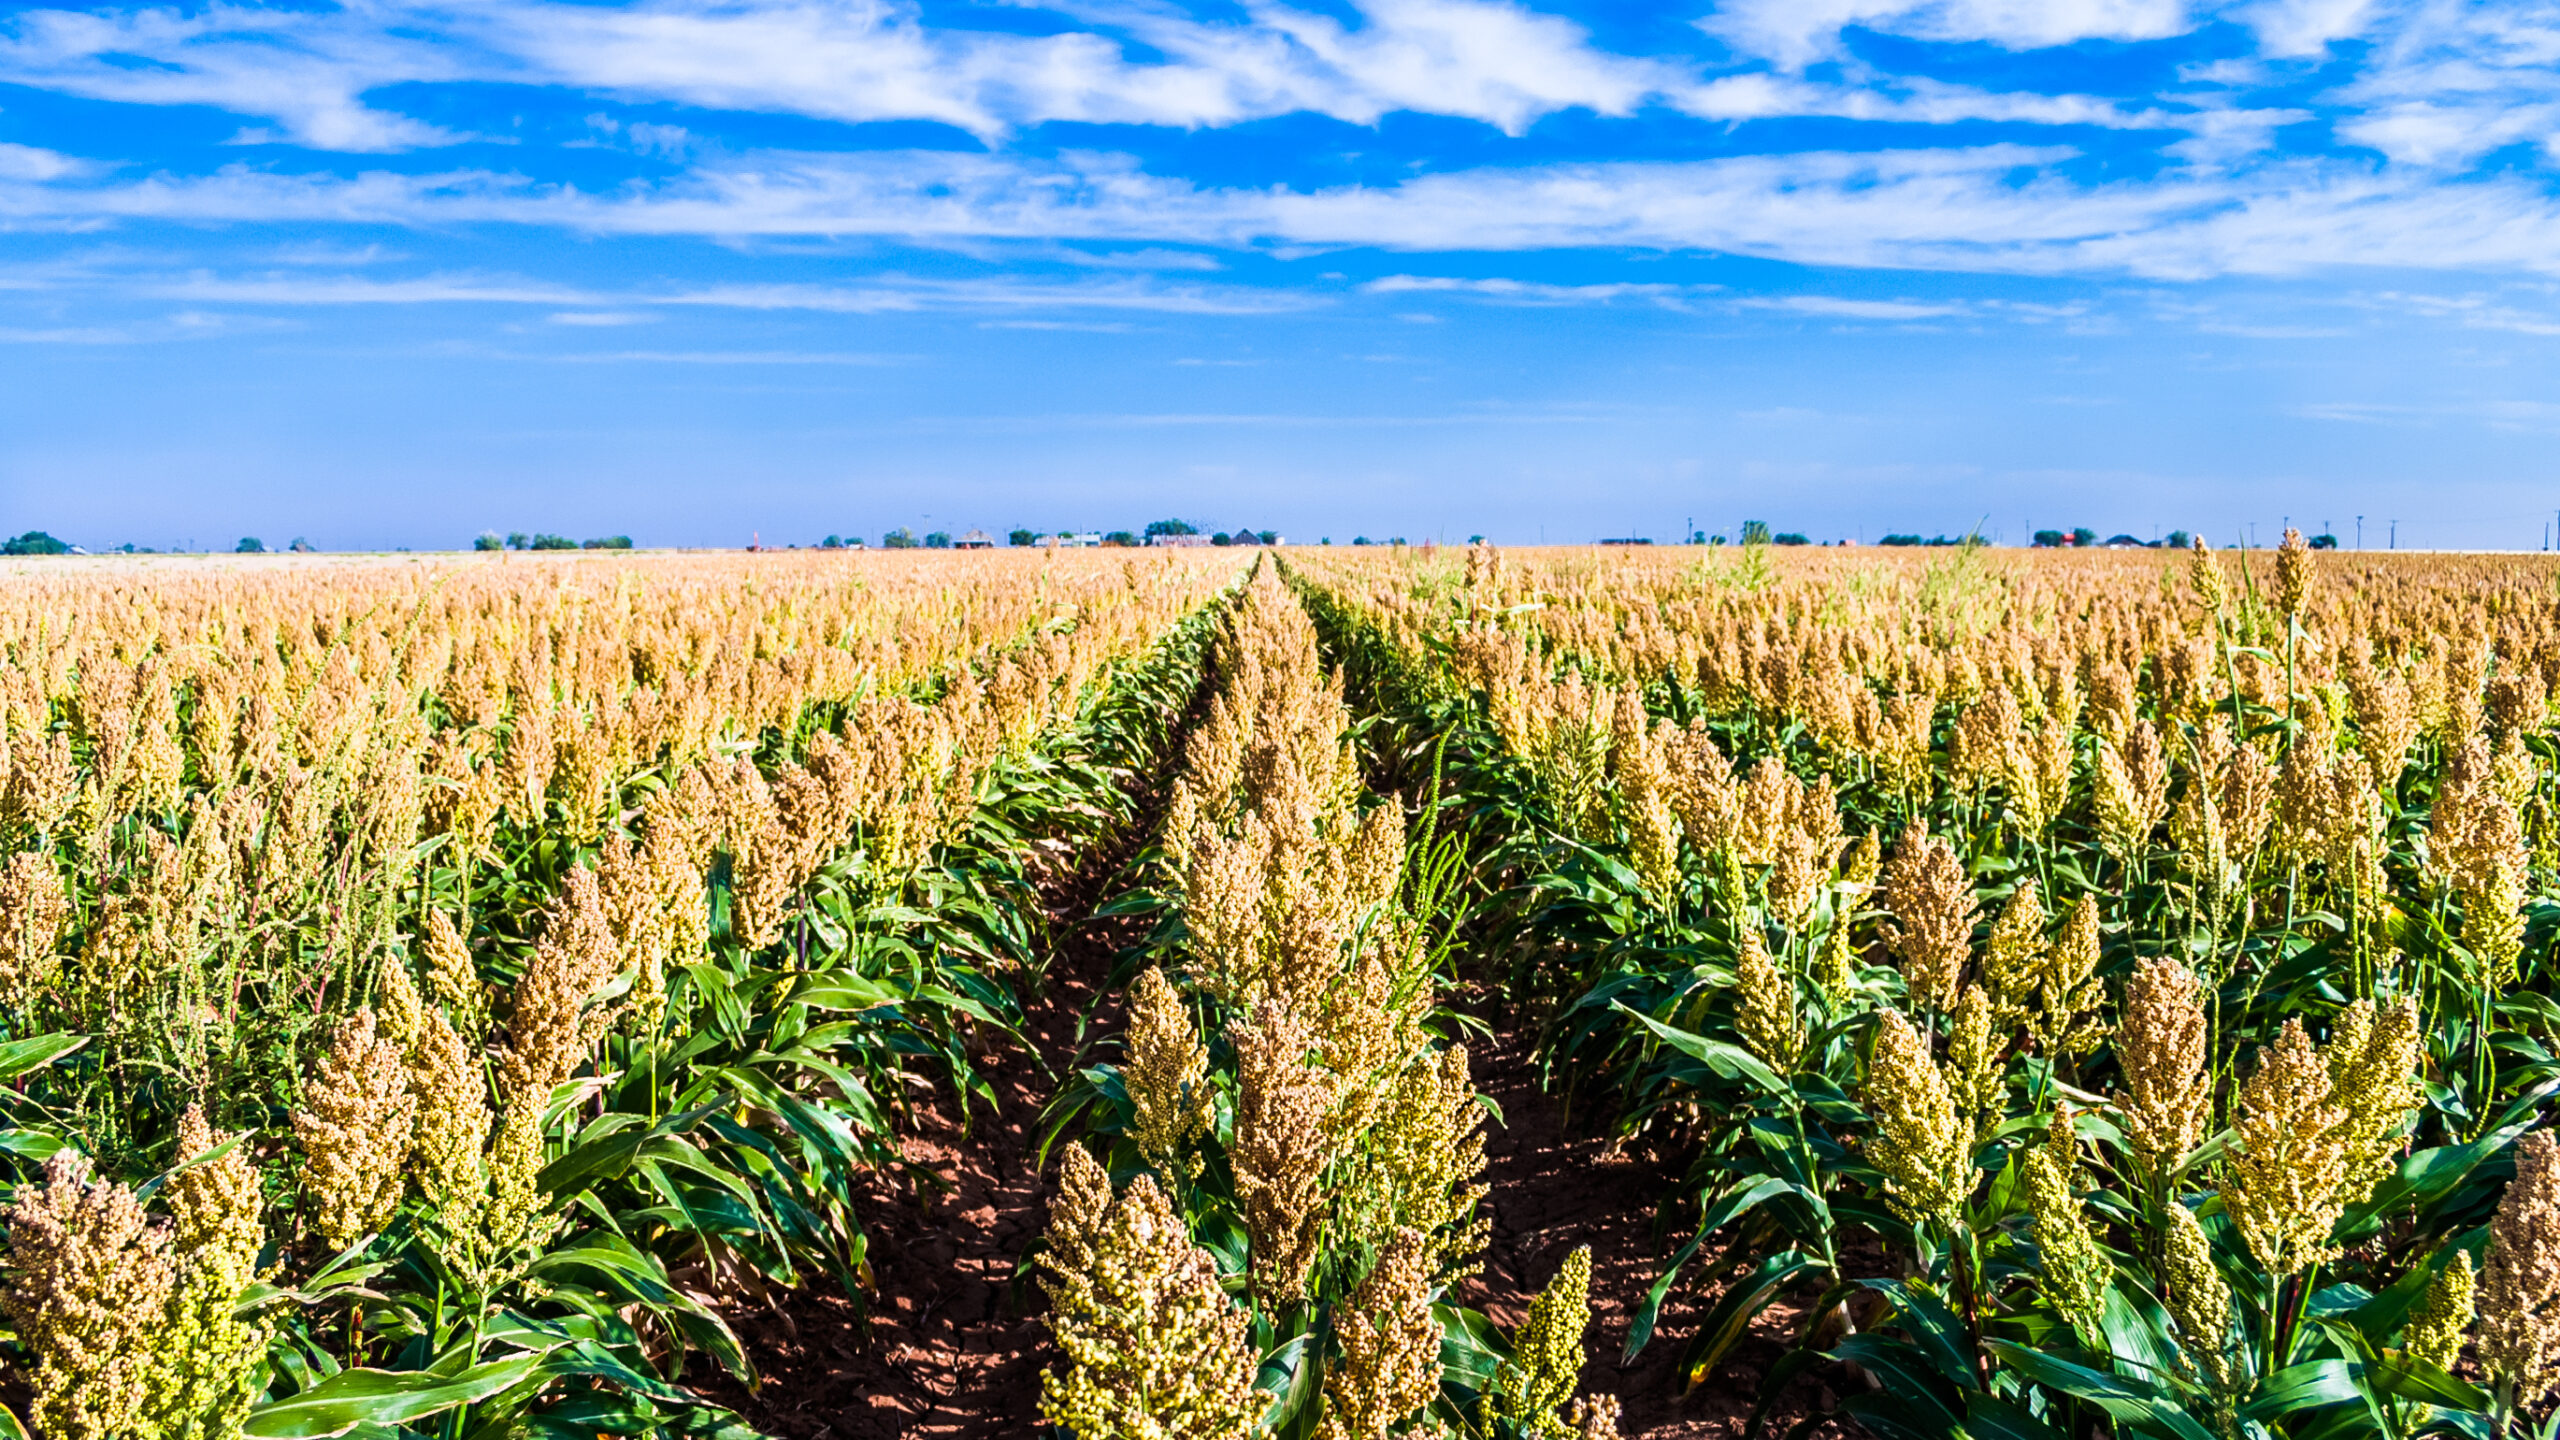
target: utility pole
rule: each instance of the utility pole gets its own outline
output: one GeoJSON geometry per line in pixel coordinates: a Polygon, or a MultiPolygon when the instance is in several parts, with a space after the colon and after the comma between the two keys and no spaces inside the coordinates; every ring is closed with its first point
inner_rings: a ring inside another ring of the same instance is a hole
{"type": "Polygon", "coordinates": [[[2389,539],[2389,548],[2396,552],[2396,518],[2389,521],[2390,528],[2389,539]]]}
{"type": "Polygon", "coordinates": [[[2362,544],[2362,529],[2364,518],[2360,513],[2356,518],[2356,549],[2361,552],[2362,544]]]}

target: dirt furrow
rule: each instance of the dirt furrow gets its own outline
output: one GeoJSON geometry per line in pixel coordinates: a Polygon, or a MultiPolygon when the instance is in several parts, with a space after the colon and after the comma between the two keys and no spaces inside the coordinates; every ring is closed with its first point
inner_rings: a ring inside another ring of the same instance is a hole
{"type": "MultiPolygon", "coordinates": [[[[1149,918],[1095,916],[1130,883],[1130,864],[1155,835],[1170,793],[1169,765],[1160,761],[1127,777],[1137,818],[1109,843],[1035,877],[1052,944],[1035,993],[1026,997],[1025,1049],[1010,1043],[994,1044],[978,1061],[997,1106],[975,1105],[965,1121],[948,1087],[917,1087],[903,1151],[913,1165],[944,1182],[940,1188],[901,1176],[873,1174],[861,1199],[876,1289],[867,1308],[819,1281],[730,1315],[763,1379],[753,1395],[725,1377],[702,1388],[760,1430],[786,1440],[873,1440],[1026,1436],[1036,1431],[1039,1372],[1049,1357],[1036,1280],[1018,1269],[1024,1249],[1046,1224],[1047,1188],[1037,1166],[1042,1114],[1089,1037],[1118,1033],[1119,999],[1102,993],[1118,957],[1144,937],[1149,918]]],[[[1207,673],[1165,750],[1169,758],[1206,708],[1212,681],[1207,673]]]]}

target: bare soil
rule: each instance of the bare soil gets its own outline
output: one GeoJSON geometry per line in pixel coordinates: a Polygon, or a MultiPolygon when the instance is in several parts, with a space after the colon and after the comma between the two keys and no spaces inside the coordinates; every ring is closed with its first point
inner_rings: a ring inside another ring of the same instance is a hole
{"type": "MultiPolygon", "coordinates": [[[[1612,1147],[1599,1117],[1569,1116],[1563,1100],[1540,1089],[1532,1049],[1536,1035],[1500,1007],[1478,1004],[1494,1034],[1471,1048],[1471,1068],[1479,1091],[1496,1102],[1508,1123],[1488,1132],[1486,1179],[1493,1224],[1483,1271],[1459,1297],[1507,1328],[1525,1319],[1529,1303],[1579,1245],[1593,1248],[1592,1323],[1585,1335],[1584,1394],[1614,1394],[1622,1401],[1621,1435],[1664,1440],[1741,1436],[1757,1399],[1759,1376],[1785,1352],[1804,1316],[1801,1304],[1772,1306],[1719,1369],[1694,1387],[1684,1387],[1679,1365],[1699,1325],[1719,1297],[1715,1279],[1694,1263],[1668,1296],[1650,1342],[1629,1365],[1620,1361],[1633,1315],[1688,1232],[1657,1234],[1656,1211],[1681,1188],[1682,1161],[1638,1146],[1612,1147]]],[[[1828,1410],[1832,1397],[1810,1378],[1799,1382],[1774,1408],[1767,1433],[1778,1437],[1816,1408],[1828,1410]]],[[[1840,1422],[1825,1422],[1812,1435],[1852,1434],[1840,1422]]]]}
{"type": "MultiPolygon", "coordinates": [[[[1119,1032],[1121,998],[1103,993],[1119,956],[1144,938],[1150,919],[1095,914],[1128,886],[1130,866],[1156,831],[1169,793],[1161,766],[1152,766],[1124,780],[1137,808],[1135,824],[1083,857],[1035,856],[1035,874],[1052,948],[1026,1004],[1025,1048],[1000,1039],[979,1058],[979,1071],[998,1099],[992,1112],[980,1100],[966,1116],[948,1086],[911,1095],[914,1123],[901,1146],[913,1169],[940,1179],[939,1187],[905,1175],[873,1174],[861,1199],[875,1288],[867,1306],[822,1286],[805,1286],[767,1307],[729,1315],[762,1377],[754,1394],[724,1377],[702,1390],[766,1433],[789,1440],[1025,1436],[1038,1432],[1039,1372],[1049,1359],[1038,1284],[1019,1259],[1046,1224],[1049,1182],[1036,1168],[1044,1108],[1079,1064],[1089,1039],[1119,1032]]],[[[1181,735],[1206,711],[1206,679],[1165,753],[1179,755],[1181,735]]]]}

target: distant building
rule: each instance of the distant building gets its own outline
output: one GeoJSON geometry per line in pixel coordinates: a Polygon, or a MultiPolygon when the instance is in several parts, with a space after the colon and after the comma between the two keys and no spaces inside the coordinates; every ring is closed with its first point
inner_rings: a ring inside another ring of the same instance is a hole
{"type": "Polygon", "coordinates": [[[1103,543],[1100,532],[1086,532],[1082,533],[1060,532],[1039,538],[1035,543],[1042,545],[1054,545],[1064,548],[1097,548],[1103,543]]]}
{"type": "Polygon", "coordinates": [[[972,528],[959,536],[952,542],[954,549],[990,549],[995,547],[995,540],[982,530],[972,528]]]}
{"type": "Polygon", "coordinates": [[[1196,534],[1157,534],[1147,537],[1146,544],[1155,547],[1174,547],[1185,548],[1209,546],[1212,542],[1211,536],[1196,534]]]}

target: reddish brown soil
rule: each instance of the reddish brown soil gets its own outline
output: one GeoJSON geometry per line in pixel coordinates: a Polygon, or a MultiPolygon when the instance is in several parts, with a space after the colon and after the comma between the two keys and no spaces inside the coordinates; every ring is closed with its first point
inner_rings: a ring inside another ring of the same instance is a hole
{"type": "Polygon", "coordinates": [[[948,1088],[912,1095],[915,1123],[901,1144],[912,1165],[946,1182],[940,1189],[903,1176],[873,1175],[861,1200],[876,1288],[867,1310],[820,1282],[780,1297],[773,1308],[732,1311],[730,1318],[763,1376],[753,1395],[724,1378],[703,1391],[768,1434],[792,1440],[1026,1436],[1036,1433],[1039,1371],[1049,1360],[1036,1280],[1016,1274],[1020,1254],[1046,1223],[1048,1181],[1034,1170],[1044,1107],[1074,1069],[1088,1037],[1118,1033],[1119,997],[1099,994],[1119,954],[1142,938],[1149,921],[1130,917],[1092,919],[1095,911],[1125,888],[1125,870],[1156,825],[1164,795],[1155,777],[1131,780],[1140,820],[1097,852],[1041,878],[1040,890],[1054,945],[1025,1016],[1031,1051],[1000,1041],[979,1059],[980,1072],[999,1099],[994,1112],[978,1102],[965,1123],[948,1088]]]}
{"type": "MultiPolygon", "coordinates": [[[[1679,1191],[1682,1165],[1657,1155],[1610,1146],[1595,1118],[1568,1116],[1561,1099],[1541,1091],[1530,1049],[1534,1037],[1497,1010],[1485,1012],[1496,1033],[1470,1050],[1477,1088],[1497,1103],[1509,1124],[1491,1129],[1486,1146],[1493,1227],[1483,1272],[1460,1297],[1507,1328],[1525,1318],[1529,1302],[1578,1245],[1593,1247],[1592,1324],[1586,1335],[1582,1392],[1616,1394],[1623,1407],[1620,1432],[1628,1438],[1741,1436],[1757,1398],[1758,1376],[1786,1350],[1803,1315],[1800,1305],[1773,1306],[1717,1372],[1684,1395],[1678,1366],[1692,1336],[1717,1297],[1713,1280],[1693,1264],[1663,1306],[1654,1338],[1629,1367],[1620,1364],[1630,1320],[1687,1232],[1655,1234],[1655,1209],[1679,1191]]],[[[1775,1408],[1767,1435],[1780,1436],[1829,1396],[1810,1380],[1800,1382],[1775,1408]]],[[[1834,1422],[1813,1431],[1819,1436],[1851,1433],[1834,1422]]]]}

